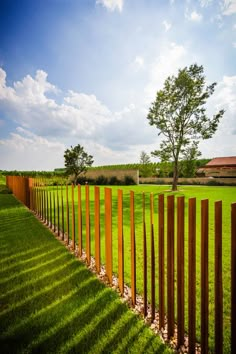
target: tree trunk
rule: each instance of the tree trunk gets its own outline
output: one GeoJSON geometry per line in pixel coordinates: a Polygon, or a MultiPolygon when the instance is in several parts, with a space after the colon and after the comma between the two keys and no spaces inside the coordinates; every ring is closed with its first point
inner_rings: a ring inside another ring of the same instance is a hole
{"type": "Polygon", "coordinates": [[[176,159],[174,162],[174,168],[172,187],[172,191],[177,191],[178,175],[178,162],[176,159]]]}

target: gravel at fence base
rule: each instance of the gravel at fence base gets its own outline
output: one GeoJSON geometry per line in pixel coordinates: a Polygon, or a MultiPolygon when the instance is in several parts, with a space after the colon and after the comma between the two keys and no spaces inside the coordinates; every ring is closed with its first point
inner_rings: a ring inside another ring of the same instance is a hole
{"type": "MultiPolygon", "coordinates": [[[[143,314],[144,304],[143,299],[140,295],[136,294],[136,303],[135,308],[132,304],[131,292],[131,288],[124,284],[124,292],[123,297],[119,290],[118,282],[118,278],[114,275],[112,275],[112,283],[111,285],[106,274],[105,266],[101,265],[100,273],[97,273],[95,263],[95,259],[92,255],[90,263],[89,265],[87,261],[86,253],[83,249],[81,258],[78,255],[78,246],[76,245],[74,250],[73,248],[71,239],[68,246],[65,240],[68,234],[64,233],[64,240],[63,239],[63,235],[61,231],[59,231],[59,236],[57,228],[53,233],[54,225],[47,224],[47,221],[43,221],[36,213],[36,216],[53,234],[67,249],[86,265],[88,269],[96,275],[98,279],[104,283],[107,286],[111,288],[119,294],[123,302],[127,303],[130,308],[138,315],[142,317],[145,324],[149,325],[152,331],[162,339],[163,343],[167,344],[174,350],[179,353],[188,353],[188,336],[186,333],[185,336],[184,345],[177,349],[177,327],[175,324],[174,337],[168,339],[167,321],[167,317],[165,317],[165,324],[164,328],[159,329],[159,312],[155,310],[155,319],[151,322],[151,307],[148,303],[147,310],[147,315],[144,319],[143,314]]],[[[195,348],[195,354],[201,354],[201,347],[199,343],[196,343],[195,348]]]]}

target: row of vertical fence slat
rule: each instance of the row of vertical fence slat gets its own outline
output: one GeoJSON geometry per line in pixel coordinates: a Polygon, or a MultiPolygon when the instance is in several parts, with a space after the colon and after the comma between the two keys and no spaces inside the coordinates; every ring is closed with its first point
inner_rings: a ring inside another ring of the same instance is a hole
{"type": "MultiPolygon", "coordinates": [[[[184,293],[185,285],[184,281],[185,273],[184,265],[185,205],[185,197],[177,197],[177,203],[175,208],[175,199],[173,195],[167,197],[166,225],[167,245],[167,274],[165,286],[165,210],[164,195],[158,195],[158,275],[159,300],[158,305],[160,330],[165,324],[165,288],[167,292],[167,312],[168,338],[173,337],[175,330],[175,297],[177,306],[177,318],[176,323],[178,334],[178,346],[184,345],[185,329],[185,296],[188,296],[188,353],[195,353],[196,333],[196,198],[189,198],[188,206],[188,295],[184,293]],[[174,293],[175,272],[175,233],[177,237],[176,257],[177,261],[177,294],[174,293]],[[175,221],[177,228],[175,232],[175,221]]],[[[81,185],[77,187],[78,201],[77,211],[78,215],[77,236],[75,232],[75,186],[71,186],[71,205],[69,201],[69,193],[68,188],[66,184],[66,202],[63,198],[63,187],[59,194],[59,185],[52,191],[47,190],[45,181],[38,179],[34,181],[34,188],[31,188],[32,180],[12,176],[7,178],[7,184],[13,191],[16,197],[36,212],[45,223],[49,226],[69,244],[71,231],[72,246],[75,250],[77,238],[78,253],[81,257],[83,248],[82,237],[82,208],[81,185]],[[66,235],[64,225],[64,213],[66,207],[66,235]],[[70,230],[70,211],[72,215],[72,230],[70,230]]],[[[207,199],[201,201],[201,307],[201,353],[208,353],[209,284],[208,273],[209,203],[207,199]]],[[[223,297],[222,274],[222,202],[218,200],[215,204],[215,283],[215,353],[223,353],[223,297]]],[[[231,352],[236,353],[236,203],[232,203],[231,208],[231,352]]],[[[106,272],[109,282],[112,283],[112,192],[111,188],[105,188],[105,262],[106,272]]],[[[122,295],[124,291],[124,246],[123,223],[123,190],[118,190],[117,202],[118,212],[117,232],[118,240],[118,284],[122,295]]],[[[157,251],[155,247],[154,216],[154,201],[153,194],[150,194],[150,242],[151,276],[150,280],[151,296],[151,319],[155,319],[156,299],[155,289],[157,277],[155,273],[155,259],[157,251]]],[[[134,192],[130,191],[130,224],[131,294],[132,304],[136,305],[136,253],[135,230],[135,200],[134,192]]],[[[95,261],[97,272],[100,272],[101,263],[100,226],[100,187],[94,187],[94,227],[95,249],[95,261]]],[[[147,257],[146,200],[144,192],[142,198],[143,248],[143,286],[144,316],[147,316],[147,257]]],[[[90,192],[88,184],[85,188],[85,219],[86,259],[90,264],[91,256],[90,192]]]]}

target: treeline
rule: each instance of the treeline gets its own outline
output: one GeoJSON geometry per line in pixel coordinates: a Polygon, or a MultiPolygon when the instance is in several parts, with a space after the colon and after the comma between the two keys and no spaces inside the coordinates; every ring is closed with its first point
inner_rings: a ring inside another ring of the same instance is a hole
{"type": "MultiPolygon", "coordinates": [[[[173,162],[152,162],[145,164],[138,163],[128,164],[104,165],[102,166],[90,167],[89,170],[124,170],[139,169],[139,177],[158,177],[162,178],[169,177],[173,177],[173,162]]],[[[8,175],[22,176],[35,177],[61,177],[65,176],[65,168],[57,168],[52,171],[18,171],[16,170],[12,171],[0,170],[0,174],[5,176],[8,175]]],[[[179,177],[191,178],[196,176],[196,173],[199,167],[203,166],[212,159],[202,158],[204,159],[192,160],[186,160],[180,162],[180,166],[179,177]]]]}
{"type": "Polygon", "coordinates": [[[0,170],[0,175],[7,176],[14,176],[33,177],[49,177],[47,178],[53,177],[57,177],[64,176],[64,169],[59,169],[62,171],[26,171],[10,170],[12,171],[4,170],[0,170]]]}
{"type": "MultiPolygon", "coordinates": [[[[173,177],[173,162],[150,162],[152,163],[143,164],[139,163],[127,164],[107,165],[94,167],[90,167],[91,170],[121,170],[138,169],[140,177],[173,177]]],[[[195,177],[198,169],[199,168],[209,162],[211,159],[202,158],[204,159],[192,160],[186,160],[180,162],[180,166],[179,177],[184,177],[188,178],[195,177]]]]}

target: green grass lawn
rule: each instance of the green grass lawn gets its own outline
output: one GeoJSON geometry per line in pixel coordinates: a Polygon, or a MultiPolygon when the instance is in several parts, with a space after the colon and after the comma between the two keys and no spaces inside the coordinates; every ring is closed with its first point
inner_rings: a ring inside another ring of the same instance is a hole
{"type": "Polygon", "coordinates": [[[11,195],[0,195],[0,347],[1,353],[119,353],[165,353],[170,352],[142,321],[120,301],[119,296],[113,291],[102,284],[88,269],[64,248],[54,237],[34,216],[11,195]]]}
{"type": "MultiPolygon", "coordinates": [[[[196,255],[197,277],[197,324],[196,328],[198,341],[200,338],[200,230],[201,226],[200,217],[200,201],[203,199],[209,199],[209,296],[209,340],[210,348],[214,351],[214,201],[223,200],[223,268],[224,314],[224,347],[225,353],[229,352],[230,334],[230,231],[230,213],[231,203],[236,201],[236,187],[180,186],[179,191],[175,193],[176,197],[181,196],[185,196],[185,228],[186,232],[188,228],[187,214],[188,198],[193,197],[197,197],[197,244],[196,255]]],[[[135,191],[135,218],[136,240],[137,283],[138,292],[142,294],[143,288],[142,280],[143,276],[142,243],[142,192],[145,192],[146,198],[147,246],[148,244],[148,276],[150,280],[150,215],[150,192],[154,195],[155,244],[156,254],[156,275],[158,275],[158,236],[157,232],[158,208],[158,195],[164,192],[166,201],[166,196],[172,194],[168,191],[170,186],[139,185],[139,186],[112,186],[113,204],[113,271],[117,274],[118,265],[117,216],[117,189],[122,189],[124,194],[123,198],[124,208],[124,236],[125,282],[130,285],[130,229],[129,222],[130,218],[129,197],[129,190],[135,191]]],[[[101,199],[101,247],[102,261],[105,262],[104,233],[104,188],[100,187],[101,199]]],[[[90,190],[91,230],[91,250],[94,255],[94,189],[91,185],[90,190]]],[[[186,273],[185,282],[186,306],[185,310],[186,318],[186,330],[187,328],[187,297],[188,235],[185,231],[185,267],[186,273]]],[[[83,239],[85,248],[85,188],[82,186],[83,224],[83,239]]],[[[75,189],[75,209],[76,227],[77,225],[77,189],[75,189]]],[[[158,280],[156,283],[156,301],[158,305],[158,280]]],[[[150,298],[150,281],[148,281],[149,300],[150,298]]],[[[69,187],[69,197],[71,200],[71,191],[69,187]]],[[[50,187],[51,192],[54,187],[50,187]]],[[[64,192],[64,201],[65,199],[65,189],[64,192]]]]}

